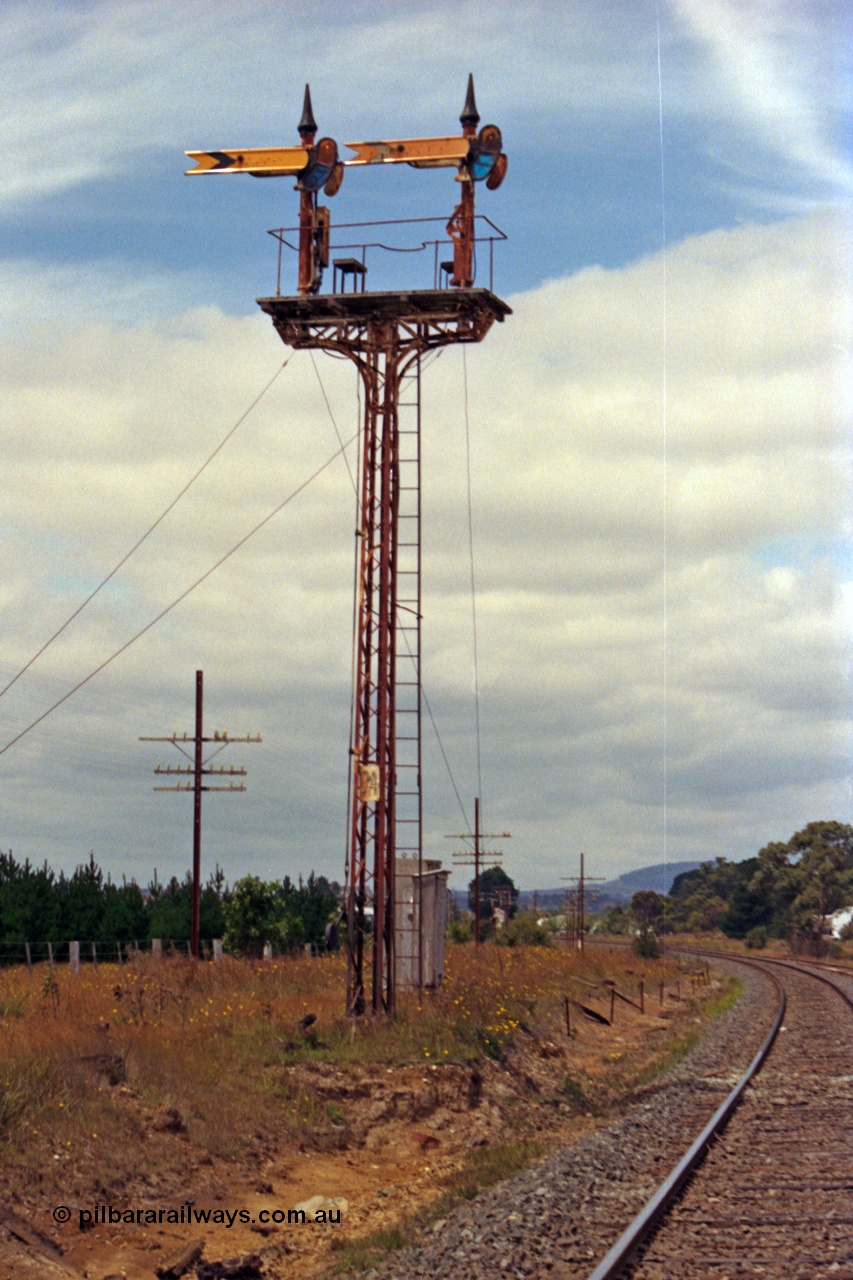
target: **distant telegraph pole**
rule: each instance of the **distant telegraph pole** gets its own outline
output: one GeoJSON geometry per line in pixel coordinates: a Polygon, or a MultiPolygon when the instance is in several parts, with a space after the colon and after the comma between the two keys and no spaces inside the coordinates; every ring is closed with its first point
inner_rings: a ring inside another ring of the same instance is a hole
{"type": "Polygon", "coordinates": [[[577,947],[580,951],[584,951],[584,941],[586,886],[593,882],[604,882],[604,877],[585,877],[584,862],[585,854],[580,852],[580,874],[576,877],[561,877],[562,880],[576,885],[576,910],[577,932],[577,947]]]}
{"type": "Polygon", "coordinates": [[[203,735],[203,671],[196,670],[195,736],[173,734],[169,737],[140,737],[139,741],[172,743],[190,762],[188,766],[157,765],[154,771],[157,776],[183,777],[188,780],[162,786],[155,786],[154,791],[192,791],[194,795],[192,897],[191,954],[197,958],[199,954],[201,820],[201,799],[203,791],[219,791],[242,792],[247,789],[242,782],[214,785],[202,781],[206,776],[221,779],[247,776],[244,767],[208,767],[211,760],[229,745],[236,743],[261,743],[260,734],[232,737],[226,732],[215,732],[211,738],[203,735]],[[216,743],[216,749],[204,759],[204,745],[216,743]],[[192,756],[183,744],[193,746],[192,756]]]}
{"type": "Polygon", "coordinates": [[[445,836],[445,838],[473,840],[473,852],[462,851],[453,855],[454,866],[474,866],[475,904],[475,922],[474,933],[475,945],[480,945],[480,868],[482,864],[498,865],[503,855],[498,851],[481,849],[481,841],[500,838],[505,839],[511,838],[511,833],[483,833],[480,829],[480,798],[475,796],[475,823],[474,832],[461,833],[445,836]]]}

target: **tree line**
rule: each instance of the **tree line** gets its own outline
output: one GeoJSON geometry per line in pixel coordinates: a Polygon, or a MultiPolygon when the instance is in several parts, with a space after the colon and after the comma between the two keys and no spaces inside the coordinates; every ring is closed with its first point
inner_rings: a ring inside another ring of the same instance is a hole
{"type": "MultiPolygon", "coordinates": [[[[192,881],[189,872],[183,880],[173,877],[164,883],[155,875],[144,889],[133,879],[116,884],[97,864],[93,854],[70,875],[54,872],[46,861],[39,867],[15,859],[12,851],[0,853],[0,952],[20,951],[25,943],[48,942],[148,943],[153,939],[184,941],[190,937],[192,905],[192,881]]],[[[341,886],[313,873],[306,879],[265,882],[254,876],[246,876],[230,887],[218,866],[200,891],[200,934],[203,939],[223,938],[226,949],[236,954],[260,955],[264,942],[270,941],[276,951],[290,950],[304,944],[324,945],[326,924],[339,913],[341,886]]]]}
{"type": "Polygon", "coordinates": [[[829,917],[842,907],[853,904],[853,827],[834,821],[813,821],[785,842],[771,842],[754,857],[738,863],[719,857],[677,877],[667,897],[647,890],[634,894],[629,908],[616,907],[603,914],[601,927],[616,933],[644,927],[655,932],[708,932],[718,929],[729,937],[745,940],[748,945],[761,947],[771,938],[787,938],[794,950],[820,952],[829,917]]]}

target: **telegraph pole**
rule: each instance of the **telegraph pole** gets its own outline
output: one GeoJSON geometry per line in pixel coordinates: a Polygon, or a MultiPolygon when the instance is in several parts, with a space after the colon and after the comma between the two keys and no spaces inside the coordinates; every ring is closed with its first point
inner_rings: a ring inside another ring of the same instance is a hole
{"type": "Polygon", "coordinates": [[[474,932],[475,945],[480,946],[480,867],[485,864],[499,865],[503,856],[502,852],[497,850],[482,850],[481,840],[502,839],[511,838],[511,833],[483,833],[480,829],[480,798],[475,796],[475,817],[474,832],[460,833],[444,836],[449,839],[458,839],[473,840],[473,853],[463,851],[452,854],[454,866],[474,866],[475,915],[474,932]]]}
{"type": "Polygon", "coordinates": [[[192,918],[191,929],[191,949],[193,956],[198,956],[199,940],[200,905],[201,825],[203,750],[203,672],[197,669],[196,676],[195,728],[193,790],[194,794],[192,918]]]}
{"type": "Polygon", "coordinates": [[[490,288],[493,243],[506,237],[488,218],[486,232],[478,237],[474,187],[479,182],[492,192],[500,186],[508,167],[498,126],[481,127],[470,75],[458,135],[346,143],[353,155],[341,163],[334,138],[316,138],[317,126],[307,85],[297,146],[186,152],[197,164],[190,174],[231,173],[294,177],[300,197],[298,226],[272,231],[279,244],[279,276],[275,295],[257,299],[285,344],[296,349],[316,349],[349,359],[358,369],[363,389],[356,565],[356,613],[347,882],[347,1012],[360,1016],[369,1006],[374,1014],[394,1011],[397,933],[395,876],[396,859],[413,851],[421,858],[420,681],[420,511],[419,494],[420,357],[450,344],[479,342],[512,311],[490,288]],[[417,234],[417,252],[433,248],[432,287],[369,291],[367,253],[384,247],[373,224],[346,223],[342,249],[363,255],[332,258],[330,209],[317,203],[320,191],[335,197],[347,168],[389,165],[454,169],[461,194],[450,218],[403,219],[445,225],[434,241],[417,234]],[[281,255],[286,246],[298,252],[297,294],[281,293],[281,255]],[[488,243],[489,287],[475,286],[477,241],[488,243]],[[369,936],[367,912],[372,900],[374,917],[370,971],[364,957],[369,936]],[[400,425],[400,409],[414,409],[414,425],[408,430],[400,425]],[[333,268],[332,293],[322,294],[323,273],[333,268]],[[411,659],[411,680],[401,675],[399,658],[411,659]],[[439,250],[449,244],[453,260],[439,261],[439,250]],[[401,577],[407,589],[397,593],[401,577]]]}
{"type": "Polygon", "coordinates": [[[580,872],[578,877],[561,877],[562,880],[577,885],[576,895],[577,943],[578,948],[582,953],[584,949],[584,929],[586,886],[593,882],[604,882],[605,877],[586,877],[584,870],[584,862],[585,854],[580,852],[580,872]]]}
{"type": "Polygon", "coordinates": [[[212,737],[205,737],[203,731],[203,671],[196,670],[195,732],[192,737],[175,733],[170,737],[140,737],[139,741],[171,743],[190,761],[190,765],[156,765],[154,775],[187,778],[173,784],[154,787],[154,791],[193,792],[193,838],[191,954],[198,959],[199,951],[202,792],[207,791],[245,792],[245,784],[231,781],[226,785],[214,785],[202,782],[206,776],[221,779],[247,776],[245,767],[207,767],[214,756],[233,743],[261,743],[260,734],[232,737],[226,732],[215,732],[212,737]],[[217,748],[204,758],[205,744],[215,743],[217,748]],[[182,744],[193,745],[193,755],[182,744]]]}

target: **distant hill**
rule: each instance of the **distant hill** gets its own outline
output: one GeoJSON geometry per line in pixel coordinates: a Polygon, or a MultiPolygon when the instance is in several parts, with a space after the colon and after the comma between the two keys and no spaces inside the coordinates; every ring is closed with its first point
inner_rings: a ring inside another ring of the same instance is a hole
{"type": "MultiPolygon", "coordinates": [[[[589,906],[598,908],[628,903],[634,893],[643,890],[653,890],[662,894],[668,893],[676,877],[685,872],[697,869],[702,863],[698,861],[681,861],[655,864],[632,871],[605,883],[589,884],[590,891],[595,890],[594,900],[591,891],[589,906]]],[[[522,908],[531,908],[535,904],[542,910],[557,910],[565,899],[566,887],[545,889],[523,890],[519,896],[519,903],[522,908]]],[[[467,890],[453,890],[455,899],[460,907],[467,908],[467,890]]]]}
{"type": "Polygon", "coordinates": [[[700,861],[682,861],[655,864],[623,875],[614,880],[598,886],[601,898],[607,897],[612,898],[621,903],[629,901],[635,892],[643,890],[653,890],[661,894],[668,894],[674,881],[680,874],[697,869],[702,865],[700,861]]]}

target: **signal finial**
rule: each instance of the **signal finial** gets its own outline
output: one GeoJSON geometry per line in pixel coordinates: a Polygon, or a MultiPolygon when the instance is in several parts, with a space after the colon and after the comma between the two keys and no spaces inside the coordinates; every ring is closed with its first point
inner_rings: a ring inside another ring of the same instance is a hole
{"type": "Polygon", "coordinates": [[[462,113],[459,118],[463,128],[469,127],[475,130],[480,119],[475,100],[473,74],[469,73],[466,98],[462,113]]]}
{"type": "Polygon", "coordinates": [[[318,125],[314,119],[309,84],[306,83],[305,90],[302,117],[297,127],[300,137],[304,138],[308,135],[315,135],[318,125]]]}

